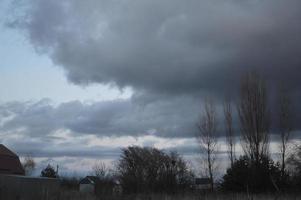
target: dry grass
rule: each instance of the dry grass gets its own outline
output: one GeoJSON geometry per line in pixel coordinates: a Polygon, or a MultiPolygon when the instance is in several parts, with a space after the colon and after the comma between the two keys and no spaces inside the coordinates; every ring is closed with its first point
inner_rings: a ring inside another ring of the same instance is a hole
{"type": "Polygon", "coordinates": [[[301,195],[274,195],[270,194],[260,195],[255,195],[249,196],[245,194],[201,194],[195,195],[197,194],[174,195],[160,195],[156,194],[144,195],[141,194],[137,195],[133,195],[111,196],[104,196],[97,198],[94,196],[86,194],[81,194],[78,192],[64,192],[60,195],[59,200],[299,200],[301,199],[301,195]]]}

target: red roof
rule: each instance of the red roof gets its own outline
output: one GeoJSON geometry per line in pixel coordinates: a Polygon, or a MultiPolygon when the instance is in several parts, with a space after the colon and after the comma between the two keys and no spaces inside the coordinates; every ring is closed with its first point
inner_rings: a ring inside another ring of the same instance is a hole
{"type": "Polygon", "coordinates": [[[24,175],[25,173],[18,156],[13,152],[6,147],[4,145],[0,144],[0,174],[11,174],[24,175]]]}

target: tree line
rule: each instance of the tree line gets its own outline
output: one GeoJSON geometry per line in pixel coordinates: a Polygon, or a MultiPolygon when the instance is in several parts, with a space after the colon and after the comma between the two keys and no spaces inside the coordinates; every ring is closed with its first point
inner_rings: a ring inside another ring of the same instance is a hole
{"type": "MultiPolygon", "coordinates": [[[[277,97],[273,108],[279,112],[273,113],[278,117],[274,117],[276,126],[274,130],[275,135],[279,134],[279,148],[277,152],[270,152],[271,130],[271,111],[272,107],[270,101],[266,82],[256,71],[245,75],[241,81],[239,93],[239,98],[236,104],[235,103],[239,124],[239,130],[234,130],[233,119],[234,112],[233,105],[229,100],[225,101],[223,106],[224,120],[224,129],[226,137],[227,149],[230,161],[230,166],[220,182],[220,188],[227,191],[235,191],[258,192],[277,190],[277,191],[292,187],[292,176],[287,169],[286,164],[291,160],[299,160],[291,154],[288,160],[288,148],[294,120],[292,100],[287,89],[282,85],[278,91],[277,97]],[[238,137],[244,153],[237,159],[235,149],[238,137]],[[273,153],[279,153],[281,158],[279,162],[274,162],[271,155],[273,153]]],[[[197,136],[199,145],[203,152],[203,156],[211,183],[211,189],[214,190],[214,169],[216,162],[216,156],[218,152],[218,124],[216,107],[211,99],[205,101],[203,112],[198,123],[198,132],[197,136]]],[[[295,166],[299,162],[294,162],[295,166]]]]}

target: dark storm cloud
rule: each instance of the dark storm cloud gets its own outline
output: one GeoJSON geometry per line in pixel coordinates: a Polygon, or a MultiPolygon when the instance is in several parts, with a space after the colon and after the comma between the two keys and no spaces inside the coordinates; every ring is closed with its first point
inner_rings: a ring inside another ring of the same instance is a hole
{"type": "Polygon", "coordinates": [[[25,10],[24,19],[16,19],[11,22],[11,26],[23,27],[28,35],[31,42],[38,50],[49,55],[55,63],[65,69],[69,80],[77,84],[87,84],[93,82],[114,84],[120,87],[129,86],[147,92],[180,94],[209,90],[214,93],[233,87],[241,73],[255,67],[272,80],[282,79],[289,80],[290,87],[300,89],[300,82],[298,70],[300,66],[301,39],[300,12],[301,2],[297,0],[291,0],[287,1],[277,0],[256,1],[252,0],[241,1],[193,0],[188,1],[176,0],[145,0],[137,1],[129,0],[123,1],[91,0],[86,1],[76,0],[59,1],[28,0],[28,5],[25,10]]]}
{"type": "MultiPolygon", "coordinates": [[[[241,74],[252,69],[257,69],[267,78],[272,86],[281,79],[293,91],[297,110],[301,110],[299,103],[301,87],[300,71],[301,63],[301,28],[299,24],[301,17],[301,2],[297,0],[284,1],[280,0],[247,0],[243,1],[193,0],[186,1],[178,0],[126,0],[122,1],[92,0],[73,0],[59,1],[28,0],[22,7],[14,5],[22,17],[15,17],[7,24],[11,27],[21,28],[39,53],[43,53],[49,56],[53,62],[63,68],[71,82],[82,85],[93,83],[112,84],[121,88],[129,86],[134,90],[133,98],[127,101],[117,102],[98,103],[91,105],[84,105],[78,102],[70,102],[55,108],[48,105],[27,109],[3,126],[4,130],[14,127],[27,128],[24,130],[37,135],[51,132],[63,127],[77,133],[87,133],[105,135],[136,135],[154,132],[161,136],[194,136],[196,122],[198,118],[201,96],[214,95],[220,103],[225,93],[236,93],[241,74]]],[[[297,120],[301,119],[298,113],[297,120]]],[[[220,121],[220,127],[224,126],[220,121]]]]}

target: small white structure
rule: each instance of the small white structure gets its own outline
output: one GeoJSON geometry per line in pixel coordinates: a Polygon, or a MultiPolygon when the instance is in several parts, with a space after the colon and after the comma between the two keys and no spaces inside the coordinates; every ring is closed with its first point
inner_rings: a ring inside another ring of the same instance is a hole
{"type": "Polygon", "coordinates": [[[95,176],[87,176],[79,182],[79,186],[80,186],[79,188],[80,192],[85,193],[95,193],[95,191],[96,185],[99,180],[99,178],[95,176]]]}

